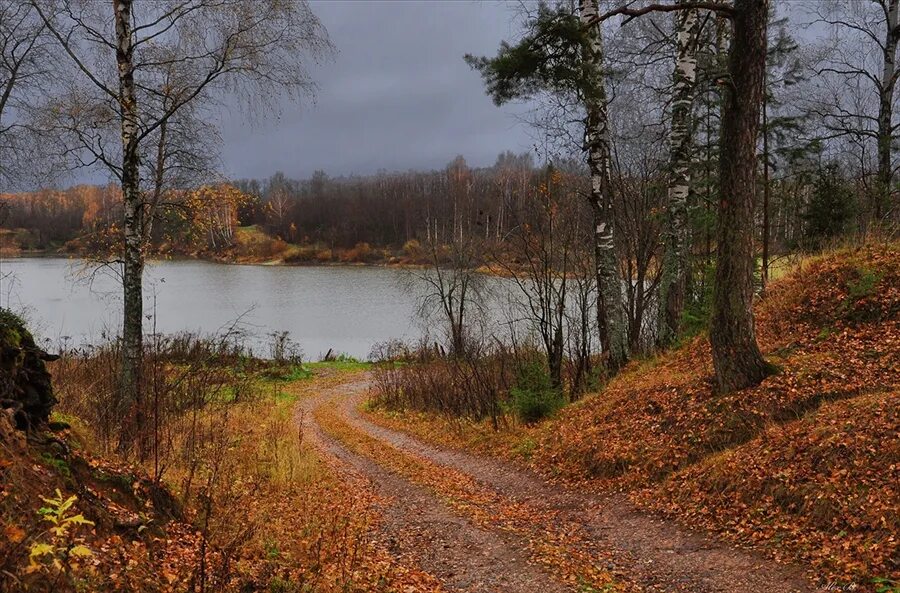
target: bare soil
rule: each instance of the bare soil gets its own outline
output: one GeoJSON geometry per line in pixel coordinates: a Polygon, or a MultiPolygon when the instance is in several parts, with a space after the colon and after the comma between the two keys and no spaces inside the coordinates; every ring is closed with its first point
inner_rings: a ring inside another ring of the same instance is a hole
{"type": "Polygon", "coordinates": [[[545,569],[530,564],[526,541],[506,532],[484,529],[459,516],[435,494],[382,467],[375,461],[352,453],[317,427],[310,412],[327,402],[336,401],[340,416],[351,426],[414,457],[464,473],[510,500],[527,504],[537,512],[583,528],[589,536],[592,555],[603,568],[618,576],[622,575],[639,590],[652,592],[729,593],[810,593],[819,590],[808,581],[801,568],[779,564],[753,551],[736,549],[707,534],[692,531],[638,509],[621,495],[603,496],[549,483],[535,473],[496,459],[434,447],[408,435],[376,425],[361,415],[358,408],[368,389],[368,380],[344,384],[299,403],[315,444],[334,459],[341,469],[369,482],[387,500],[381,536],[398,559],[413,561],[440,580],[449,591],[522,592],[592,591],[597,589],[568,588],[545,569]]]}

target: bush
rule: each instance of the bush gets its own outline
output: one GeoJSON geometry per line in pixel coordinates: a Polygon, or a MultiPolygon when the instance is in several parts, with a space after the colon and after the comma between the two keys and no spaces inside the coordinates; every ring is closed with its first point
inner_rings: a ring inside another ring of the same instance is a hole
{"type": "Polygon", "coordinates": [[[323,263],[332,261],[332,249],[325,249],[321,249],[316,252],[315,257],[316,261],[323,263]]]}
{"type": "Polygon", "coordinates": [[[483,357],[455,358],[442,356],[435,348],[423,345],[413,351],[393,345],[382,353],[394,354],[389,359],[376,355],[375,385],[373,401],[377,405],[394,410],[410,410],[441,413],[453,417],[466,417],[475,420],[490,418],[496,427],[501,420],[502,404],[506,398],[512,378],[513,354],[505,349],[500,349],[483,357]]]}
{"type": "Polygon", "coordinates": [[[315,246],[298,246],[284,255],[283,260],[286,263],[290,264],[309,263],[315,261],[317,250],[315,246]]]}
{"type": "Polygon", "coordinates": [[[412,238],[403,245],[403,251],[406,256],[411,259],[416,260],[420,259],[423,255],[423,251],[420,242],[412,238]]]}
{"type": "Polygon", "coordinates": [[[530,362],[521,367],[517,375],[514,386],[510,389],[508,406],[523,423],[532,424],[550,416],[560,409],[565,405],[565,400],[561,391],[553,387],[550,377],[543,364],[536,362],[530,362]]]}

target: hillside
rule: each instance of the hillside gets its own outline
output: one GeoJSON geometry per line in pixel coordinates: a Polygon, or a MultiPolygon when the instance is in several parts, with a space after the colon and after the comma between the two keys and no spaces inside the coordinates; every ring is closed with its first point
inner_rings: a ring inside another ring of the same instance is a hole
{"type": "Polygon", "coordinates": [[[601,492],[625,492],[639,504],[693,526],[714,530],[741,544],[759,546],[777,558],[809,566],[822,582],[869,584],[876,578],[896,577],[900,571],[900,439],[900,245],[892,243],[845,250],[806,260],[785,278],[771,284],[756,308],[758,333],[763,353],[781,370],[757,387],[723,396],[713,395],[709,346],[704,336],[652,360],[635,362],[600,391],[563,410],[558,417],[534,428],[512,424],[509,430],[494,433],[487,426],[412,414],[372,414],[373,419],[443,443],[522,460],[546,475],[601,492]]]}

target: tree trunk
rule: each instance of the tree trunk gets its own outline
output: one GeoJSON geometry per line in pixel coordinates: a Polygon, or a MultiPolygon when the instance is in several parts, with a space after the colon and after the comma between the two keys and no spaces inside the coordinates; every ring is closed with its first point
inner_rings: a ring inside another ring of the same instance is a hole
{"type": "Polygon", "coordinates": [[[669,345],[679,336],[681,316],[683,312],[687,280],[689,240],[688,213],[688,199],[691,187],[692,131],[692,111],[697,65],[698,13],[694,10],[681,10],[676,13],[677,25],[677,55],[673,78],[674,85],[670,139],[670,175],[668,191],[668,222],[659,295],[658,345],[665,347],[669,345]]]}
{"type": "Polygon", "coordinates": [[[893,137],[892,120],[892,105],[895,86],[896,66],[896,52],[898,41],[898,24],[900,13],[900,0],[890,0],[887,15],[885,43],[883,49],[883,70],[880,82],[880,89],[878,123],[878,177],[874,208],[874,216],[876,220],[881,219],[885,211],[890,205],[892,186],[892,153],[891,146],[893,137]]]}
{"type": "Polygon", "coordinates": [[[587,28],[586,41],[583,52],[585,90],[584,95],[587,117],[585,137],[591,181],[591,203],[594,219],[595,259],[598,289],[598,324],[601,344],[608,354],[608,364],[610,372],[617,372],[628,360],[627,335],[622,297],[622,290],[614,241],[611,191],[610,162],[611,156],[607,104],[602,68],[603,58],[601,24],[597,19],[598,9],[596,0],[580,0],[580,18],[587,28]]]}
{"type": "Polygon", "coordinates": [[[116,54],[119,88],[119,102],[123,153],[121,186],[124,204],[124,231],[125,235],[123,279],[122,378],[123,429],[120,436],[119,449],[124,453],[136,446],[139,457],[143,459],[146,452],[146,436],[144,432],[144,415],[141,380],[143,355],[142,332],[143,303],[142,298],[142,277],[144,265],[143,242],[143,206],[140,191],[140,157],[138,149],[138,110],[134,77],[132,35],[132,0],[113,0],[117,44],[116,54]]]}
{"type": "Polygon", "coordinates": [[[769,278],[770,224],[770,196],[771,192],[769,168],[769,135],[767,109],[768,102],[764,94],[762,109],[763,159],[763,217],[762,240],[761,285],[764,290],[769,278]]]}
{"type": "Polygon", "coordinates": [[[759,384],[770,372],[770,366],[763,358],[756,341],[752,305],[754,293],[753,270],[754,202],[756,186],[757,165],[756,144],[760,123],[760,111],[764,89],[767,41],[768,0],[736,0],[734,7],[734,29],[729,61],[730,78],[723,119],[720,155],[720,199],[717,229],[717,262],[710,336],[718,392],[728,392],[759,384]]]}

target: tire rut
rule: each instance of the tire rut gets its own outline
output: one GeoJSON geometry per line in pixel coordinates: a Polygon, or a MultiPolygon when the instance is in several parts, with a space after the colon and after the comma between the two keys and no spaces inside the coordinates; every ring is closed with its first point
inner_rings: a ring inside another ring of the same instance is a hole
{"type": "Polygon", "coordinates": [[[298,407],[298,420],[314,446],[337,462],[340,470],[355,480],[366,480],[385,501],[380,540],[400,562],[412,562],[439,580],[448,591],[462,591],[500,593],[532,593],[537,590],[548,593],[563,593],[570,590],[530,563],[526,543],[514,537],[481,528],[453,512],[431,492],[383,468],[372,460],[352,452],[322,430],[315,421],[312,411],[336,398],[343,399],[351,385],[345,385],[301,401],[298,407]]]}
{"type": "Polygon", "coordinates": [[[547,482],[535,473],[515,467],[508,463],[429,445],[407,434],[377,425],[360,415],[358,408],[369,387],[367,380],[343,386],[340,411],[346,421],[356,428],[411,455],[468,474],[481,484],[512,500],[526,504],[584,526],[591,538],[597,556],[608,560],[607,570],[630,575],[630,579],[644,590],[662,593],[680,592],[701,593],[811,593],[822,590],[811,585],[799,568],[779,564],[756,552],[736,549],[704,533],[694,532],[640,510],[621,495],[603,496],[585,493],[547,482]]]}

